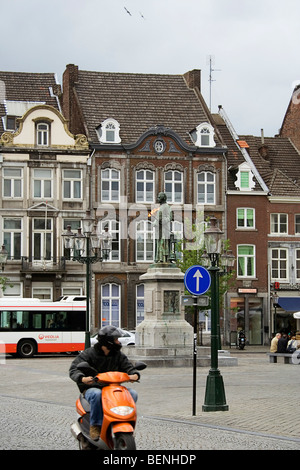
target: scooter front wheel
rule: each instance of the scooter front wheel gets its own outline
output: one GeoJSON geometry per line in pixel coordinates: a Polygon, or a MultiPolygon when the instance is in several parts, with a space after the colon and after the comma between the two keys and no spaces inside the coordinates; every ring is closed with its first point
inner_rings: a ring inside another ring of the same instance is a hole
{"type": "Polygon", "coordinates": [[[136,450],[136,447],[135,440],[132,433],[117,433],[116,436],[115,446],[115,450],[136,450]]]}

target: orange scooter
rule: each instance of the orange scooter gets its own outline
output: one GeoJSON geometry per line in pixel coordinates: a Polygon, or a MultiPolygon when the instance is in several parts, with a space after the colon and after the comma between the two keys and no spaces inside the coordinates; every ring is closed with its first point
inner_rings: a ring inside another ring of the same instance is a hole
{"type": "MultiPolygon", "coordinates": [[[[93,376],[95,382],[103,386],[102,391],[103,422],[101,429],[100,438],[97,440],[92,440],[89,434],[90,424],[90,405],[81,393],[76,402],[76,407],[79,417],[77,421],[71,425],[71,431],[73,435],[79,442],[79,448],[82,450],[136,450],[134,434],[137,418],[136,405],[130,393],[126,387],[120,384],[130,381],[129,375],[126,373],[113,371],[104,373],[97,373],[96,369],[91,368],[87,362],[81,362],[77,367],[87,376],[93,376]]],[[[142,370],[146,368],[146,364],[140,362],[135,365],[136,370],[142,370]]]]}

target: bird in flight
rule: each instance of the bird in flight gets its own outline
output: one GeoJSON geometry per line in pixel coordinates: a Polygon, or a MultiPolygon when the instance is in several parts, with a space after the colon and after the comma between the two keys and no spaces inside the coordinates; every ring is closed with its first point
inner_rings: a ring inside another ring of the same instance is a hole
{"type": "Polygon", "coordinates": [[[125,11],[131,16],[132,16],[129,10],[126,10],[128,9],[124,6],[125,11]]]}

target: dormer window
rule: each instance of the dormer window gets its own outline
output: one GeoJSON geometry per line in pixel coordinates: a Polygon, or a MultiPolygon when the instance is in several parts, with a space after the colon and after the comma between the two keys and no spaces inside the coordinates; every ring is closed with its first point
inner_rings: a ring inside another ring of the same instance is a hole
{"type": "Polygon", "coordinates": [[[11,131],[15,131],[17,126],[16,123],[16,117],[14,116],[6,116],[6,130],[11,131]]]}
{"type": "Polygon", "coordinates": [[[115,119],[109,118],[102,122],[102,123],[96,130],[99,138],[99,142],[107,144],[112,143],[120,143],[121,141],[119,134],[120,130],[120,126],[119,124],[115,119]]]}
{"type": "Polygon", "coordinates": [[[33,106],[45,104],[44,102],[17,101],[7,100],[3,100],[6,115],[2,117],[3,126],[5,131],[14,131],[18,128],[17,118],[21,117],[33,106]]]}
{"type": "Polygon", "coordinates": [[[253,174],[250,167],[247,163],[243,163],[238,167],[237,178],[235,182],[235,186],[241,191],[251,191],[255,188],[255,183],[253,179],[253,174]]]}
{"type": "Polygon", "coordinates": [[[195,130],[191,133],[191,136],[194,142],[197,147],[215,147],[216,144],[214,140],[214,128],[208,123],[203,123],[199,125],[198,125],[195,130]]]}

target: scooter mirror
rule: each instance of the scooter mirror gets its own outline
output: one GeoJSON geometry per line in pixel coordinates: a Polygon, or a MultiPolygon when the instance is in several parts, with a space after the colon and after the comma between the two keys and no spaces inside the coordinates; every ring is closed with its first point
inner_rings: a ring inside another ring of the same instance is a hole
{"type": "Polygon", "coordinates": [[[135,369],[140,370],[145,370],[143,369],[147,368],[147,364],[146,364],[142,362],[137,362],[135,365],[135,369]]]}
{"type": "Polygon", "coordinates": [[[77,367],[78,369],[86,375],[84,376],[94,376],[98,374],[98,371],[89,365],[88,362],[82,362],[77,365],[77,367]]]}

